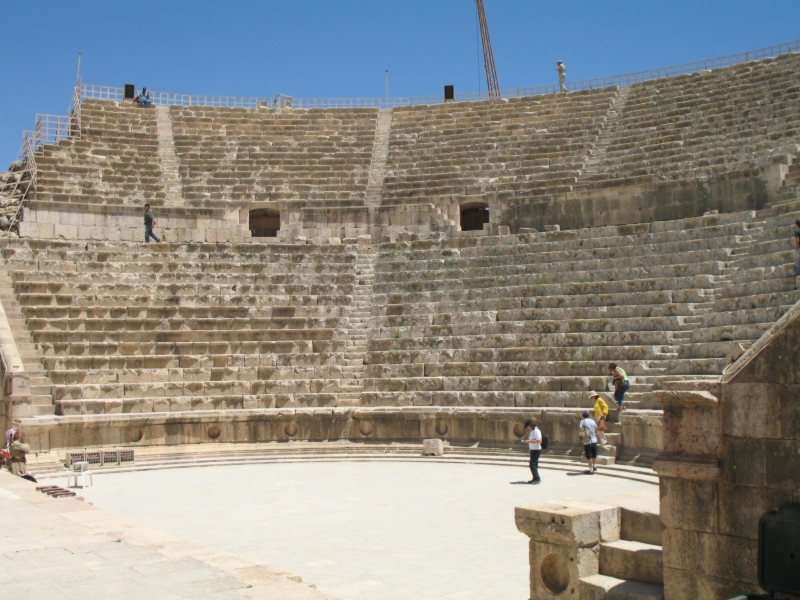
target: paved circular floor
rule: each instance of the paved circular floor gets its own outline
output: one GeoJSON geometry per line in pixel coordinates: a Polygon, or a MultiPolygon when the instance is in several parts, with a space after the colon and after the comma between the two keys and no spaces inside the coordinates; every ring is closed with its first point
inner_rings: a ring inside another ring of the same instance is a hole
{"type": "Polygon", "coordinates": [[[82,494],[96,506],[224,554],[252,556],[293,572],[327,592],[347,600],[490,600],[524,599],[528,597],[527,537],[516,530],[513,507],[568,497],[596,499],[652,488],[652,485],[617,478],[542,470],[543,485],[512,485],[529,479],[529,472],[519,467],[388,461],[240,465],[174,469],[95,475],[95,485],[82,494]]]}

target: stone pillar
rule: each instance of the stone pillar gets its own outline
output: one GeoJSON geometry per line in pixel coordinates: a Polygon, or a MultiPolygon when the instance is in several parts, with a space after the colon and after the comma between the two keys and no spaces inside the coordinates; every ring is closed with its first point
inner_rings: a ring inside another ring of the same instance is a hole
{"type": "Polygon", "coordinates": [[[599,573],[600,542],[617,541],[620,536],[620,508],[601,505],[581,500],[565,500],[558,502],[549,502],[515,509],[515,519],[518,530],[529,536],[530,598],[540,600],[555,600],[593,598],[591,589],[582,583],[581,579],[599,573]]]}

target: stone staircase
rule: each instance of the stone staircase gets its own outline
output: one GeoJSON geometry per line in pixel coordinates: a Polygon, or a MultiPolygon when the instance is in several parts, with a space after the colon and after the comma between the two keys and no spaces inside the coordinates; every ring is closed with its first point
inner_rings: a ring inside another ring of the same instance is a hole
{"type": "Polygon", "coordinates": [[[622,505],[620,512],[620,540],[602,542],[599,546],[599,574],[581,578],[581,582],[590,592],[589,597],[599,600],[664,600],[663,567],[661,540],[663,528],[658,511],[633,510],[622,505]]]}
{"type": "Polygon", "coordinates": [[[0,264],[0,299],[16,343],[19,354],[25,370],[29,376],[30,410],[30,417],[53,415],[55,411],[52,393],[52,383],[48,374],[43,367],[37,347],[32,339],[15,293],[12,279],[9,275],[5,264],[0,264]]]}
{"type": "Polygon", "coordinates": [[[183,193],[178,166],[178,160],[174,143],[172,123],[168,106],[156,104],[158,131],[158,154],[163,176],[163,186],[166,194],[165,205],[183,205],[183,193]]]}
{"type": "Polygon", "coordinates": [[[338,406],[359,406],[361,402],[361,392],[363,388],[363,377],[367,351],[367,344],[370,334],[372,318],[372,288],[374,277],[374,266],[376,254],[371,246],[360,246],[355,265],[356,280],[353,290],[353,300],[350,307],[346,335],[347,340],[344,355],[343,376],[358,383],[359,391],[351,393],[339,394],[337,402],[338,406]]]}
{"type": "Polygon", "coordinates": [[[619,89],[604,120],[602,130],[594,146],[588,154],[584,162],[584,167],[582,171],[582,178],[591,180],[594,179],[605,179],[607,176],[601,174],[605,162],[607,149],[611,142],[622,115],[626,100],[631,90],[631,86],[626,86],[619,89]]]}
{"type": "Polygon", "coordinates": [[[388,155],[389,137],[392,120],[392,109],[380,110],[377,122],[375,138],[368,175],[368,183],[366,193],[366,202],[368,206],[374,207],[380,205],[384,181],[386,173],[386,167],[388,155]]]}

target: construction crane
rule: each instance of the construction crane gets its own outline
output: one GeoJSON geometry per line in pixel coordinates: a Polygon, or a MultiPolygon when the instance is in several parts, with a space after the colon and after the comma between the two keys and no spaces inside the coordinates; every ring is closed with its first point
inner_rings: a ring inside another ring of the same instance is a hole
{"type": "Polygon", "coordinates": [[[500,92],[498,79],[495,67],[489,31],[484,8],[483,0],[476,0],[480,30],[482,42],[484,60],[487,82],[488,92],[490,98],[500,98],[500,92]]]}

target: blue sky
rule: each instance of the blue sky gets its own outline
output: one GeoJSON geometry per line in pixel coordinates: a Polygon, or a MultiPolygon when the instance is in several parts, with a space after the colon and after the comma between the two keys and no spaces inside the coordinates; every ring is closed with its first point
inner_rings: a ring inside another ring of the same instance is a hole
{"type": "MultiPolygon", "coordinates": [[[[384,95],[384,70],[390,70],[390,95],[396,97],[440,94],[444,84],[455,84],[457,93],[487,88],[478,46],[475,0],[191,0],[0,1],[3,29],[0,39],[0,169],[4,169],[20,149],[21,131],[32,127],[36,113],[66,114],[74,82],[78,52],[83,53],[83,79],[85,83],[119,86],[127,82],[157,90],[207,95],[273,96],[279,92],[299,97],[375,97],[384,95]]],[[[569,79],[582,79],[648,69],[745,51],[800,38],[800,4],[799,0],[743,1],[591,1],[484,0],[500,85],[503,89],[555,83],[555,60],[565,61],[569,79]]]]}

